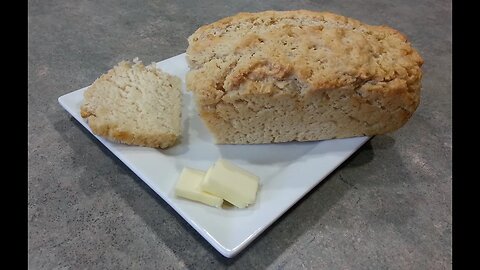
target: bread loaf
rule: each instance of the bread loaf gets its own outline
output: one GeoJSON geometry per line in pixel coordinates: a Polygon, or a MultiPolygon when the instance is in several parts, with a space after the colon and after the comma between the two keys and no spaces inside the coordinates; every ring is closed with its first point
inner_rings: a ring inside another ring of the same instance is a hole
{"type": "Polygon", "coordinates": [[[121,62],[98,79],[85,91],[83,103],[81,107],[81,117],[86,118],[93,133],[106,138],[120,143],[158,148],[165,148],[175,144],[181,133],[181,80],[177,77],[165,73],[155,68],[154,64],[146,67],[136,58],[133,63],[128,61],[121,62]]]}
{"type": "Polygon", "coordinates": [[[241,13],[201,27],[188,38],[187,58],[190,68],[187,78],[187,88],[193,92],[200,116],[219,144],[247,144],[318,140],[380,134],[393,131],[403,126],[419,105],[423,60],[401,33],[389,27],[367,25],[357,20],[330,13],[300,10],[296,11],[269,11],[257,13],[241,13]]]}

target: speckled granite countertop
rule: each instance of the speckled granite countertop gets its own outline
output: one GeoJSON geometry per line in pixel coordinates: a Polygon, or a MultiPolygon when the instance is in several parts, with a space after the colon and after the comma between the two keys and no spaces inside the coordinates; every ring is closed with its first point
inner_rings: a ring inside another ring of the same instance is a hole
{"type": "Polygon", "coordinates": [[[254,269],[450,269],[452,261],[452,204],[451,81],[452,29],[451,1],[416,0],[396,1],[210,1],[36,1],[30,0],[28,10],[28,262],[30,269],[210,269],[219,268],[254,269]],[[234,259],[226,259],[219,254],[161,199],[69,115],[56,101],[59,96],[88,85],[117,62],[137,56],[145,62],[159,61],[184,52],[187,46],[186,38],[201,25],[241,11],[258,11],[268,9],[284,10],[293,9],[327,10],[358,19],[370,24],[387,24],[406,34],[425,60],[421,106],[406,126],[391,134],[375,137],[234,259]]]}

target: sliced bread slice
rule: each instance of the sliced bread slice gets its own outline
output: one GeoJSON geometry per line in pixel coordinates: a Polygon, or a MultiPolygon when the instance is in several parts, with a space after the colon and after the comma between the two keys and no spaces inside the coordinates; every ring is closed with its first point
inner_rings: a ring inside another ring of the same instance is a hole
{"type": "Polygon", "coordinates": [[[94,134],[101,136],[113,141],[131,145],[135,145],[159,148],[166,148],[175,144],[180,136],[182,128],[181,123],[181,81],[178,77],[170,75],[156,68],[154,64],[145,67],[137,58],[133,62],[122,61],[98,79],[85,91],[83,103],[81,107],[81,116],[87,119],[89,125],[94,134]]]}

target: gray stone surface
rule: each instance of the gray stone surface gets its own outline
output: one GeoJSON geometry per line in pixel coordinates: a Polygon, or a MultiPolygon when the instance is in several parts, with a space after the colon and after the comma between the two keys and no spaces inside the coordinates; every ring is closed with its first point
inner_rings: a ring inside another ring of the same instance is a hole
{"type": "Polygon", "coordinates": [[[450,269],[452,261],[452,202],[451,83],[452,5],[450,1],[426,0],[385,1],[375,0],[351,1],[211,1],[137,1],[133,0],[73,1],[48,1],[28,0],[28,264],[30,269],[210,269],[217,268],[262,269],[450,269]],[[414,117],[401,129],[391,134],[374,138],[278,221],[235,259],[223,258],[179,216],[138,178],[61,108],[57,101],[59,96],[90,84],[101,74],[121,60],[138,56],[146,62],[158,61],[184,52],[187,46],[186,39],[198,26],[241,11],[257,11],[267,9],[305,9],[328,10],[356,18],[368,23],[391,25],[406,34],[425,59],[422,102],[414,117]]]}

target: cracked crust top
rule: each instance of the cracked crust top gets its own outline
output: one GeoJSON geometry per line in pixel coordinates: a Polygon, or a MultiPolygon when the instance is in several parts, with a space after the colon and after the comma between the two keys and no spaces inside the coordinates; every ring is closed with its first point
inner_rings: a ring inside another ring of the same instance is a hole
{"type": "Polygon", "coordinates": [[[275,91],[277,82],[292,79],[299,85],[303,92],[316,91],[324,89],[341,88],[346,86],[370,84],[373,89],[381,86],[383,90],[396,89],[400,85],[415,92],[422,75],[421,68],[423,61],[419,54],[411,46],[404,35],[390,27],[366,25],[357,20],[326,12],[299,11],[269,11],[257,13],[241,13],[201,27],[188,38],[189,46],[187,50],[189,64],[192,70],[187,77],[187,87],[195,93],[200,104],[216,104],[224,94],[241,88],[248,92],[256,92],[275,91]]]}

